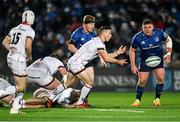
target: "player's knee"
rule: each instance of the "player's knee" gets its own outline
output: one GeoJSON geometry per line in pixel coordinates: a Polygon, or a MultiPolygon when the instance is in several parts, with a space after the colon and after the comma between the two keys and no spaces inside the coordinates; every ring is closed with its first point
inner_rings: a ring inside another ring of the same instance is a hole
{"type": "Polygon", "coordinates": [[[94,86],[94,82],[92,81],[90,81],[86,83],[88,85],[92,87],[94,86]]]}
{"type": "Polygon", "coordinates": [[[139,80],[138,83],[138,85],[143,86],[145,86],[146,82],[146,80],[139,80]]]}
{"type": "Polygon", "coordinates": [[[26,86],[21,85],[16,87],[18,93],[19,92],[24,92],[26,88],[24,87],[26,86]]]}
{"type": "Polygon", "coordinates": [[[164,78],[157,78],[157,83],[161,84],[164,83],[164,78]]]}

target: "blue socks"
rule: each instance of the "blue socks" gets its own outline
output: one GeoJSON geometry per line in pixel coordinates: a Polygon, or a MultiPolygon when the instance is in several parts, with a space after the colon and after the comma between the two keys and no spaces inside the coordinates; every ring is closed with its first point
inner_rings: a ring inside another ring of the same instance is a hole
{"type": "Polygon", "coordinates": [[[155,98],[160,98],[161,94],[162,93],[164,84],[156,84],[156,93],[155,98]]]}
{"type": "Polygon", "coordinates": [[[142,95],[144,91],[144,85],[143,87],[138,85],[137,84],[136,91],[136,99],[137,99],[141,100],[142,95]]]}

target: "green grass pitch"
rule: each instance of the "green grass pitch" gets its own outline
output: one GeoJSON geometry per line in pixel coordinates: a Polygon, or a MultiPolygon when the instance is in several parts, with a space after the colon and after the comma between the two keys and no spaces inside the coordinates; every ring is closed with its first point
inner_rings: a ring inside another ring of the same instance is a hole
{"type": "Polygon", "coordinates": [[[180,92],[163,93],[161,99],[161,107],[154,107],[152,106],[152,102],[154,97],[154,93],[149,93],[145,92],[143,96],[142,102],[142,106],[140,107],[132,107],[130,106],[132,102],[133,102],[135,97],[135,93],[110,92],[92,92],[89,97],[89,101],[92,106],[91,108],[85,109],[74,109],[57,108],[29,109],[23,109],[21,110],[27,114],[15,115],[10,115],[9,112],[9,108],[6,107],[0,108],[0,121],[133,121],[180,121],[180,92]]]}

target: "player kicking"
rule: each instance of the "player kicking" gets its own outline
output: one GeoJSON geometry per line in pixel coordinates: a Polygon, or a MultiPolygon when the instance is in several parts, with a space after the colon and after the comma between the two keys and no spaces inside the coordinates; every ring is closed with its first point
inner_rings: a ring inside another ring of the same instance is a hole
{"type": "MultiPolygon", "coordinates": [[[[76,76],[81,79],[84,83],[84,85],[81,91],[81,94],[79,100],[76,102],[75,107],[81,107],[85,108],[88,107],[85,101],[89,94],[94,83],[94,79],[92,79],[91,75],[85,70],[86,68],[86,64],[91,61],[99,55],[104,59],[102,60],[112,63],[114,63],[122,65],[128,63],[124,60],[126,59],[118,60],[114,58],[118,55],[117,54],[116,52],[109,54],[106,52],[106,48],[104,43],[109,41],[112,35],[111,32],[111,28],[108,26],[102,26],[99,30],[99,36],[92,39],[84,44],[73,56],[69,59],[67,64],[69,72],[68,74],[68,78],[67,82],[68,82],[76,76]]],[[[124,47],[120,52],[120,54],[124,53],[125,52],[124,47]]]]}
{"type": "Polygon", "coordinates": [[[18,113],[18,108],[15,106],[18,106],[19,100],[21,100],[23,98],[23,94],[26,88],[26,75],[27,77],[26,68],[26,62],[31,61],[32,59],[32,44],[35,34],[34,30],[30,27],[32,26],[34,22],[35,16],[33,12],[29,10],[26,11],[22,13],[22,23],[20,24],[16,27],[12,28],[9,33],[5,38],[2,43],[3,45],[9,52],[7,56],[7,61],[8,65],[11,69],[13,74],[13,77],[16,83],[16,86],[10,86],[5,89],[0,91],[0,97],[2,97],[11,94],[15,94],[16,92],[16,97],[13,101],[12,107],[9,113],[16,114],[18,113]]]}
{"type": "Polygon", "coordinates": [[[134,74],[137,74],[138,72],[138,83],[136,89],[136,99],[132,106],[140,106],[141,104],[141,98],[144,91],[144,87],[147,81],[147,80],[151,70],[154,74],[155,75],[157,84],[156,85],[156,94],[153,103],[154,106],[160,106],[160,97],[163,89],[164,81],[165,70],[164,67],[164,61],[167,65],[171,60],[172,45],[172,41],[171,39],[166,33],[161,30],[154,28],[153,24],[151,20],[147,19],[142,23],[142,31],[136,34],[133,38],[130,49],[130,54],[131,69],[134,74]],[[138,47],[140,50],[140,59],[141,57],[139,69],[136,68],[135,61],[136,54],[135,52],[138,47]],[[155,57],[161,61],[154,66],[148,65],[148,60],[146,60],[151,58],[155,57]],[[166,54],[163,59],[163,43],[165,43],[166,47],[166,54]]]}

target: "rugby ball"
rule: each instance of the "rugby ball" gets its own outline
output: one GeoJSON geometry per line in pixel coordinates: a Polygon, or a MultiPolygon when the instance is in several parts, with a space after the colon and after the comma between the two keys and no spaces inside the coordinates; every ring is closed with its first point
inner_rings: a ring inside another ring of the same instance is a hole
{"type": "Polygon", "coordinates": [[[161,58],[157,56],[152,56],[148,57],[145,61],[145,64],[149,67],[154,67],[158,66],[161,62],[161,58]]]}
{"type": "Polygon", "coordinates": [[[50,93],[47,89],[41,88],[37,89],[33,94],[33,98],[38,98],[49,97],[50,95],[50,93]]]}

